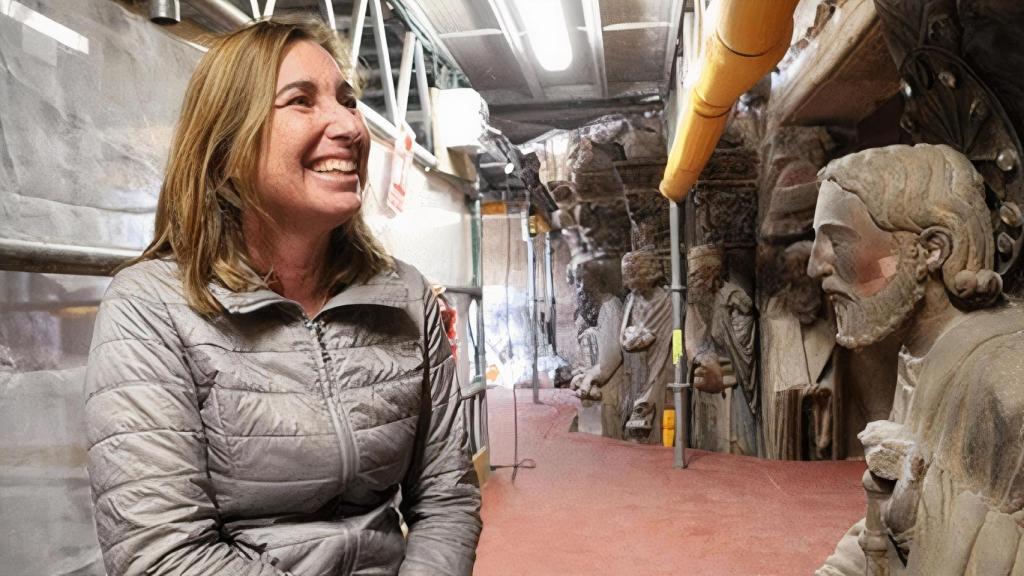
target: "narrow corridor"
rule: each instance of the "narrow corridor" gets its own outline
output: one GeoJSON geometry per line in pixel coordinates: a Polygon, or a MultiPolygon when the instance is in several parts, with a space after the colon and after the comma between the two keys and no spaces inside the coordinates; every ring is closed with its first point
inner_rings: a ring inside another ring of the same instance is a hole
{"type": "MultiPolygon", "coordinates": [[[[513,575],[595,575],[668,574],[730,576],[811,574],[831,552],[842,534],[864,514],[863,462],[781,462],[690,450],[690,468],[674,471],[672,449],[643,446],[568,431],[576,410],[576,400],[567,390],[541,390],[542,405],[533,405],[530,390],[517,390],[519,417],[519,457],[535,460],[535,469],[520,469],[513,485],[511,468],[494,470],[483,491],[484,530],[479,548],[475,574],[482,576],[513,575]]],[[[496,388],[488,391],[492,464],[510,464],[513,459],[513,397],[508,389],[496,388]]]]}

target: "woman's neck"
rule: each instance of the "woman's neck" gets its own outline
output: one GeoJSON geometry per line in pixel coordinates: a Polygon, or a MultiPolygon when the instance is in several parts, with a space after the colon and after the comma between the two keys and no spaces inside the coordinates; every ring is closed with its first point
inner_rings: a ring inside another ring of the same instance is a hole
{"type": "Polygon", "coordinates": [[[246,220],[242,225],[249,257],[256,271],[261,274],[273,272],[268,281],[269,288],[281,295],[300,304],[308,317],[312,318],[321,310],[328,296],[321,287],[321,275],[325,266],[329,247],[330,232],[317,232],[290,230],[283,228],[275,229],[258,222],[246,220]]]}

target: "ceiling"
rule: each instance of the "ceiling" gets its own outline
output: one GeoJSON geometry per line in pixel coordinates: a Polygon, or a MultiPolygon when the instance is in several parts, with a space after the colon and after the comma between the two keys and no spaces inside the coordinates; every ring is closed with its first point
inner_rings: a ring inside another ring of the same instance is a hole
{"type": "MultiPolygon", "coordinates": [[[[401,41],[407,21],[424,37],[429,54],[460,69],[468,83],[490,104],[492,125],[503,131],[512,142],[524,142],[551,129],[575,127],[609,111],[642,110],[660,102],[667,91],[682,12],[692,9],[692,0],[542,0],[564,13],[572,54],[571,66],[560,72],[548,72],[539,65],[517,8],[517,0],[384,0],[382,13],[387,27],[392,74],[396,77],[401,54],[401,41]]],[[[377,64],[377,53],[368,15],[359,54],[368,72],[364,100],[375,108],[375,99],[383,100],[377,64]]],[[[297,10],[324,12],[325,0],[275,0],[274,13],[297,10]]],[[[354,0],[330,0],[338,30],[345,31],[351,28],[354,0]]],[[[248,15],[252,13],[252,0],[227,0],[248,15]]],[[[204,23],[186,1],[182,2],[182,16],[204,23]]],[[[417,110],[415,89],[409,110],[417,110]]],[[[268,0],[257,0],[258,9],[263,10],[268,0]]]]}
{"type": "Polygon", "coordinates": [[[681,18],[686,3],[682,0],[550,0],[551,10],[563,9],[572,50],[572,64],[563,72],[548,72],[538,64],[514,0],[405,0],[406,4],[414,3],[476,89],[490,105],[492,122],[514,142],[522,142],[553,128],[567,128],[577,126],[603,113],[621,111],[638,104],[660,101],[667,91],[681,18]]]}

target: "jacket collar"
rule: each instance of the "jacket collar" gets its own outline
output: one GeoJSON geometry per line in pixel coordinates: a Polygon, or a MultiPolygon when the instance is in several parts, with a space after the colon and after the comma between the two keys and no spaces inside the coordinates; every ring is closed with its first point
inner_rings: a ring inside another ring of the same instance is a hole
{"type": "MultiPolygon", "coordinates": [[[[348,285],[328,300],[317,316],[329,310],[340,307],[358,305],[374,305],[398,308],[404,308],[410,300],[408,287],[395,270],[385,270],[372,277],[365,282],[348,285]]],[[[211,293],[229,314],[248,314],[275,304],[282,304],[302,311],[301,306],[296,302],[286,298],[267,288],[263,288],[248,292],[235,292],[215,282],[211,282],[208,287],[211,293]]]]}

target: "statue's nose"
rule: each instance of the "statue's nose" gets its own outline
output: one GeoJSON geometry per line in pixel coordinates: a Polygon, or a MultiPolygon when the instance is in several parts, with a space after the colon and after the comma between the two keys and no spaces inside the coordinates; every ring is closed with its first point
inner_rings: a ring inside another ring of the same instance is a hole
{"type": "Polygon", "coordinates": [[[827,236],[819,233],[815,237],[807,267],[807,273],[811,278],[820,279],[835,273],[834,264],[834,254],[831,243],[827,236]]]}

